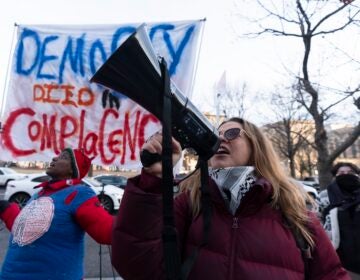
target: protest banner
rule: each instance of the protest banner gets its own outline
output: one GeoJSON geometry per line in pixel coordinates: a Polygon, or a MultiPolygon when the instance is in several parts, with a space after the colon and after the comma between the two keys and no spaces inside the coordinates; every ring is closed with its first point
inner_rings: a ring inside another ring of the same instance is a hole
{"type": "MultiPolygon", "coordinates": [[[[139,150],[149,134],[160,128],[160,122],[151,114],[125,96],[114,93],[96,84],[90,84],[89,81],[95,72],[118,47],[141,24],[74,26],[62,25],[47,25],[17,26],[17,42],[14,49],[6,95],[6,101],[3,107],[0,160],[9,161],[50,161],[51,157],[67,146],[82,148],[88,156],[95,156],[94,163],[101,165],[114,165],[126,169],[139,167],[139,150]]],[[[190,21],[153,23],[147,23],[150,38],[156,52],[167,60],[171,78],[184,95],[191,97],[204,20],[190,21]]]]}

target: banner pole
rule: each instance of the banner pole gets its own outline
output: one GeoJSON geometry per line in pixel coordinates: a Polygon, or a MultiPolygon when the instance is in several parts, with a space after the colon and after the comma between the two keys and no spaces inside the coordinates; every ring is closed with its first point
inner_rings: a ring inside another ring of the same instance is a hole
{"type": "Polygon", "coordinates": [[[200,57],[200,54],[202,43],[204,31],[205,26],[206,18],[202,19],[199,21],[202,22],[201,29],[199,36],[199,40],[196,48],[197,48],[196,52],[197,52],[196,56],[196,60],[194,64],[194,68],[192,80],[190,89],[188,93],[186,93],[188,97],[190,100],[192,99],[195,81],[196,76],[200,57]]]}
{"type": "Polygon", "coordinates": [[[3,90],[3,94],[1,102],[2,102],[0,116],[0,128],[2,128],[1,123],[1,122],[3,118],[4,109],[5,107],[6,93],[8,85],[10,67],[12,60],[12,56],[14,48],[14,40],[16,32],[17,29],[19,25],[16,23],[14,23],[14,27],[12,36],[11,47],[9,55],[7,67],[5,77],[5,81],[3,90]]]}

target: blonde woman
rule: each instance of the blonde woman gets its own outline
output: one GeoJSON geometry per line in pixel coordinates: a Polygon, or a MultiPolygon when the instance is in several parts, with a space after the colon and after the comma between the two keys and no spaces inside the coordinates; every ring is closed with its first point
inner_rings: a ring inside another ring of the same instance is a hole
{"type": "MultiPolygon", "coordinates": [[[[186,262],[197,250],[197,255],[190,268],[187,279],[231,279],[258,280],[269,279],[287,279],[291,280],[314,279],[349,279],[322,227],[313,214],[307,210],[303,194],[290,178],[286,176],[270,143],[261,130],[251,123],[239,118],[233,118],[219,125],[219,132],[221,143],[217,153],[210,159],[209,184],[211,199],[211,227],[208,233],[208,242],[201,247],[204,233],[199,176],[197,172],[182,185],[182,193],[177,196],[174,203],[175,218],[182,261],[186,262]],[[306,260],[302,255],[299,244],[299,238],[309,247],[306,260]]],[[[122,277],[126,279],[165,279],[161,233],[162,228],[161,164],[157,162],[149,167],[143,169],[141,175],[130,180],[123,199],[113,234],[113,252],[112,263],[122,277]]],[[[162,154],[162,134],[156,134],[142,147],[150,152],[162,154]]],[[[173,139],[173,163],[180,159],[181,148],[178,142],[173,139]]]]}

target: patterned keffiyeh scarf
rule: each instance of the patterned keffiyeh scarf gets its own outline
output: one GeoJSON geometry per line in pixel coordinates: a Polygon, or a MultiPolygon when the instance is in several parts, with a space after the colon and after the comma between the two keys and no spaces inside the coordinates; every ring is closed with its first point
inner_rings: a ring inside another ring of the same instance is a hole
{"type": "Polygon", "coordinates": [[[209,168],[209,174],[216,183],[229,209],[230,213],[234,215],[240,204],[241,200],[244,196],[250,189],[256,180],[254,173],[254,166],[243,166],[239,167],[222,168],[216,169],[209,168]]]}

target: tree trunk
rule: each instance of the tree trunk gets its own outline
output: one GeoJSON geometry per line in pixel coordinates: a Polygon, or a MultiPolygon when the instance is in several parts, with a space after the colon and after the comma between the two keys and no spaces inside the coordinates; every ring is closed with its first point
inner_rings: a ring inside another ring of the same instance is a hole
{"type": "Polygon", "coordinates": [[[324,127],[324,123],[323,119],[318,115],[315,119],[316,132],[315,133],[315,143],[317,150],[317,166],[318,170],[319,180],[320,189],[325,189],[330,183],[332,179],[331,172],[330,174],[331,166],[332,162],[329,161],[329,157],[327,145],[328,140],[326,131],[324,127]]]}
{"type": "Polygon", "coordinates": [[[295,178],[296,177],[295,168],[294,157],[291,157],[289,160],[289,164],[291,177],[295,178]]]}

